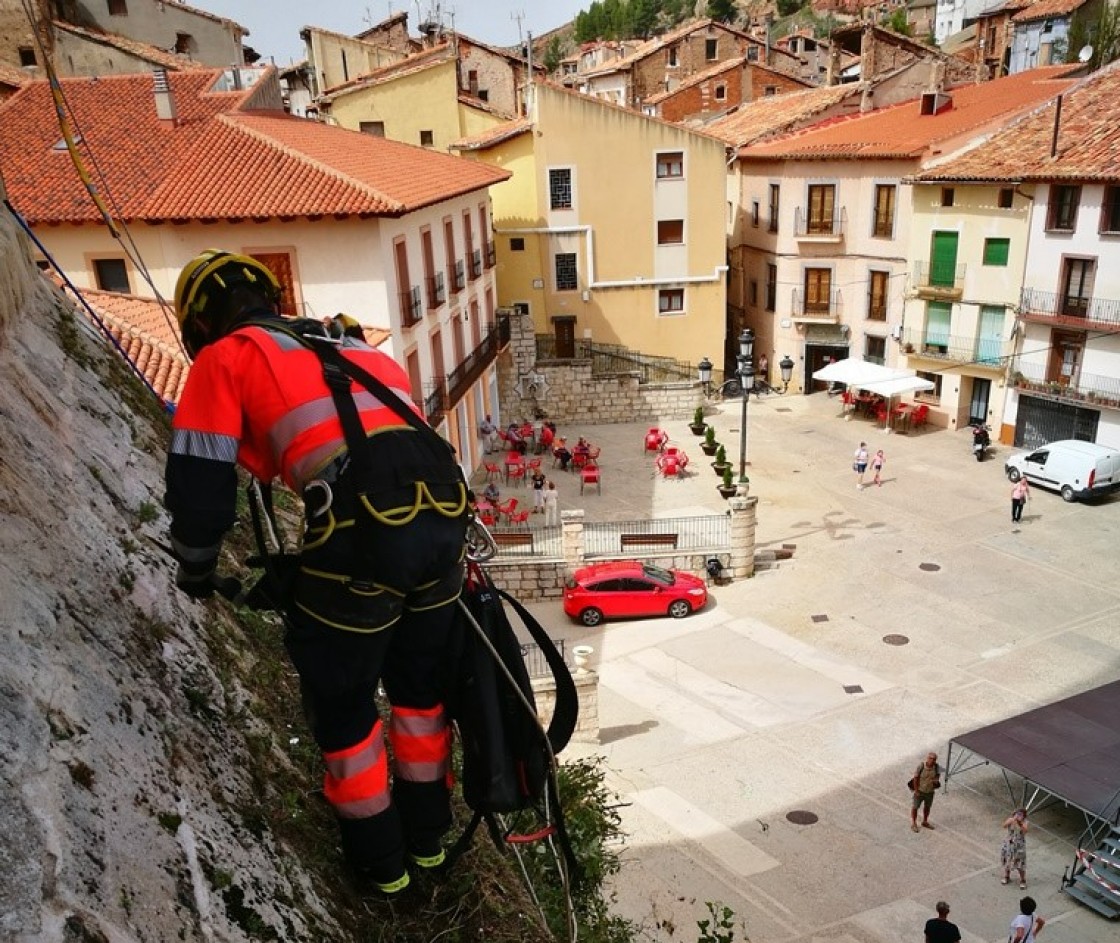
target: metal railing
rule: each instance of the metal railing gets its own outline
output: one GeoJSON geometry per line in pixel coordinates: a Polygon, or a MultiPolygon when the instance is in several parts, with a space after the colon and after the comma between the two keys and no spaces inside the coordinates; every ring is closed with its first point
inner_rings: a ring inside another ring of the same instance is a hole
{"type": "Polygon", "coordinates": [[[819,238],[838,239],[843,238],[846,228],[846,209],[841,207],[834,210],[833,214],[827,218],[807,212],[803,207],[795,207],[794,234],[796,238],[819,238]]]}
{"type": "Polygon", "coordinates": [[[526,527],[491,527],[491,533],[495,535],[498,546],[498,557],[504,559],[522,557],[540,557],[563,558],[562,528],[558,525],[526,527]],[[503,535],[510,535],[528,539],[523,543],[508,543],[501,540],[503,535]]]}
{"type": "Polygon", "coordinates": [[[447,398],[449,403],[455,404],[465,395],[476,380],[495,359],[504,345],[508,343],[508,318],[504,318],[506,325],[506,340],[502,341],[501,321],[490,326],[479,345],[464,358],[447,377],[447,398]]]}
{"type": "Polygon", "coordinates": [[[659,382],[679,382],[697,379],[696,368],[689,362],[668,357],[649,355],[618,345],[607,345],[579,339],[575,340],[572,358],[562,358],[557,355],[555,337],[548,334],[536,334],[536,359],[541,360],[578,359],[591,361],[593,375],[611,375],[623,373],[638,373],[640,383],[659,382]]]}
{"type": "Polygon", "coordinates": [[[1120,330],[1120,300],[1087,298],[1023,288],[1021,292],[1020,305],[1021,316],[1033,320],[1044,320],[1089,329],[1120,330]]]}
{"type": "Polygon", "coordinates": [[[931,332],[924,328],[904,328],[900,337],[903,352],[909,355],[924,358],[1002,368],[1011,349],[1010,343],[998,338],[985,338],[972,335],[950,335],[931,332]]]}
{"type": "Polygon", "coordinates": [[[944,266],[932,266],[930,262],[920,261],[914,263],[914,284],[919,290],[962,291],[966,268],[966,264],[962,263],[955,266],[952,270],[951,276],[945,270],[944,266]]]}
{"type": "Polygon", "coordinates": [[[1110,408],[1120,408],[1120,377],[1096,375],[1077,371],[1073,377],[1061,378],[1050,373],[1044,366],[1017,358],[1012,361],[1010,375],[1012,385],[1024,391],[1054,399],[1110,408]]]}
{"type": "Polygon", "coordinates": [[[800,288],[792,288],[791,309],[792,317],[829,319],[835,321],[839,320],[843,312],[843,304],[841,289],[831,289],[827,300],[809,300],[804,290],[800,288]]]}
{"type": "Polygon", "coordinates": [[[401,315],[403,325],[407,327],[418,323],[421,319],[421,299],[419,286],[414,286],[410,288],[401,290],[399,294],[401,315]]]}
{"type": "Polygon", "coordinates": [[[485,250],[485,264],[487,268],[493,268],[496,263],[496,250],[494,241],[492,239],[486,243],[485,250]]]}
{"type": "Polygon", "coordinates": [[[471,251],[470,262],[470,276],[473,281],[481,276],[483,268],[482,249],[475,249],[471,251]]]}
{"type": "Polygon", "coordinates": [[[466,283],[464,261],[460,259],[455,261],[454,269],[452,273],[452,290],[457,293],[464,290],[466,283]]]}
{"type": "MultiPolygon", "coordinates": [[[[621,553],[622,535],[671,534],[676,535],[677,541],[675,548],[667,548],[671,552],[720,551],[729,549],[731,538],[731,522],[728,514],[697,517],[649,519],[625,521],[584,522],[584,552],[587,557],[619,557],[621,553]]],[[[638,556],[646,555],[639,551],[638,556]]]]}
{"type": "Polygon", "coordinates": [[[425,280],[426,285],[429,310],[433,310],[445,303],[446,299],[444,274],[440,272],[432,276],[427,276],[425,280]]]}
{"type": "Polygon", "coordinates": [[[447,410],[447,393],[445,377],[434,377],[429,382],[430,391],[424,398],[424,413],[430,425],[435,426],[439,424],[447,410]]]}
{"type": "MultiPolygon", "coordinates": [[[[521,643],[521,653],[525,661],[527,671],[531,679],[546,677],[551,677],[552,672],[539,646],[535,643],[521,643]]],[[[561,656],[566,660],[565,643],[564,639],[551,639],[561,656]]]]}

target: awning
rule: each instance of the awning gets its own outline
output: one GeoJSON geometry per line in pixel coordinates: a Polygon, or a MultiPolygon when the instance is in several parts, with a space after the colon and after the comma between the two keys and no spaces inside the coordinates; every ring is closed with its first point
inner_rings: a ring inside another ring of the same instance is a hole
{"type": "Polygon", "coordinates": [[[914,373],[887,367],[857,358],[848,358],[833,362],[813,373],[813,379],[830,382],[837,382],[866,389],[867,384],[904,377],[913,379],[914,373]]]}
{"type": "Polygon", "coordinates": [[[933,382],[914,375],[910,375],[858,385],[863,389],[887,397],[891,397],[911,392],[931,390],[936,386],[933,382]]]}

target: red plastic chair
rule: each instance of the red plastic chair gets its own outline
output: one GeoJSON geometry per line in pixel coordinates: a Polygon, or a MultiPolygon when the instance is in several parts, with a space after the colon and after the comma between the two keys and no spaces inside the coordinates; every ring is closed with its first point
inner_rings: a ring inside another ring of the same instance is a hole
{"type": "Polygon", "coordinates": [[[668,435],[662,430],[657,427],[650,427],[645,435],[644,446],[644,451],[661,451],[668,440],[668,435]]]}
{"type": "Polygon", "coordinates": [[[911,420],[911,424],[912,428],[917,428],[926,425],[929,412],[929,405],[924,403],[917,406],[912,415],[911,420]]]}
{"type": "Polygon", "coordinates": [[[505,504],[499,504],[496,506],[499,514],[507,519],[513,514],[518,505],[518,499],[514,498],[510,498],[505,504]]]}
{"type": "Polygon", "coordinates": [[[591,447],[588,453],[588,458],[590,462],[597,463],[601,453],[601,447],[591,447]]]}
{"type": "Polygon", "coordinates": [[[595,485],[599,494],[601,494],[601,479],[599,466],[592,462],[590,462],[581,469],[580,493],[583,494],[586,486],[593,484],[595,485]]]}
{"type": "Polygon", "coordinates": [[[589,462],[589,452],[574,452],[570,463],[569,468],[575,471],[581,471],[589,462]]]}
{"type": "Polygon", "coordinates": [[[519,461],[517,462],[506,462],[506,483],[509,484],[512,482],[523,485],[526,477],[526,466],[524,462],[519,461]]]}
{"type": "Polygon", "coordinates": [[[507,519],[510,526],[528,526],[529,517],[531,512],[528,510],[525,510],[509,515],[507,519]]]}
{"type": "Polygon", "coordinates": [[[484,465],[484,469],[486,473],[486,480],[489,482],[499,482],[502,478],[502,473],[500,468],[497,463],[485,462],[484,465]]]}
{"type": "Polygon", "coordinates": [[[880,404],[876,411],[876,420],[879,425],[883,427],[886,427],[888,420],[888,412],[885,404],[880,404]]]}
{"type": "Polygon", "coordinates": [[[479,510],[479,518],[484,525],[491,527],[496,526],[498,519],[496,514],[491,510],[479,510]]]}
{"type": "Polygon", "coordinates": [[[681,469],[681,464],[678,456],[672,455],[670,456],[665,456],[658,464],[661,471],[664,477],[679,477],[681,469]]]}

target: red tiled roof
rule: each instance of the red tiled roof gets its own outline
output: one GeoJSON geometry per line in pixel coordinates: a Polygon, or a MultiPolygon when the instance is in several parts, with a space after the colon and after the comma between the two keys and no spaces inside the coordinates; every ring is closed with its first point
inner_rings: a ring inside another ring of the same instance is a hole
{"type": "Polygon", "coordinates": [[[1038,0],[1010,18],[1013,23],[1024,23],[1044,19],[1068,15],[1081,8],[1089,0],[1038,0]]]}
{"type": "Polygon", "coordinates": [[[1050,102],[1026,115],[979,146],[920,175],[920,180],[1005,181],[1063,179],[1120,181],[1120,63],[1115,63],[1083,80],[1063,95],[1056,153],[1051,157],[1057,102],[1050,102]]]}
{"type": "Polygon", "coordinates": [[[189,57],[164,50],[158,47],[116,34],[80,27],[71,23],[55,20],[52,25],[56,30],[76,36],[89,42],[114,48],[143,60],[162,67],[175,70],[211,68],[192,61],[189,57]]]}
{"type": "Polygon", "coordinates": [[[644,105],[654,105],[671,97],[700,83],[711,79],[723,73],[743,68],[747,64],[751,69],[777,76],[789,81],[793,81],[805,87],[810,87],[809,83],[770,68],[756,62],[749,62],[743,57],[730,60],[726,60],[702,72],[692,75],[673,89],[645,98],[644,105]]]}
{"type": "Polygon", "coordinates": [[[706,125],[704,130],[732,146],[743,146],[786,131],[813,118],[848,98],[859,98],[863,86],[852,84],[816,88],[765,97],[748,103],[706,125]]]}
{"type": "Polygon", "coordinates": [[[523,118],[509,121],[487,130],[471,136],[462,138],[452,143],[450,147],[459,151],[472,150],[482,150],[496,145],[512,138],[531,131],[533,125],[531,119],[523,118]]]}
{"type": "Polygon", "coordinates": [[[19,68],[4,63],[0,63],[0,85],[18,88],[27,84],[31,79],[27,72],[19,68]]]}
{"type": "Polygon", "coordinates": [[[1043,102],[1070,87],[1074,81],[1058,77],[1071,70],[1071,66],[1056,66],[1019,73],[989,82],[955,87],[950,91],[952,106],[934,115],[922,115],[920,98],[885,108],[828,121],[772,141],[748,146],[739,152],[742,159],[838,159],[921,158],[933,145],[983,128],[1043,102]]]}
{"type": "MultiPolygon", "coordinates": [[[[62,82],[84,158],[92,168],[91,150],[104,181],[97,187],[112,199],[116,214],[123,220],[169,221],[371,215],[396,216],[504,181],[510,173],[480,163],[275,112],[243,110],[253,91],[209,92],[221,70],[172,73],[168,76],[178,109],[178,123],[162,122],[156,116],[151,76],[113,76],[96,79],[69,79],[62,82]]],[[[34,82],[0,106],[0,161],[11,200],[31,223],[97,222],[99,214],[78,178],[65,149],[51,149],[61,138],[46,82],[34,82]]],[[[257,83],[274,80],[273,69],[257,83]]]]}

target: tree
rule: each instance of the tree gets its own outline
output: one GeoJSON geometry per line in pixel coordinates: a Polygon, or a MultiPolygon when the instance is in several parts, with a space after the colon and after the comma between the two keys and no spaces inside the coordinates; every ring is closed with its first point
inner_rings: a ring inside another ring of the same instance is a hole
{"type": "Polygon", "coordinates": [[[709,18],[716,21],[730,24],[735,22],[738,17],[738,11],[735,0],[708,0],[706,9],[706,13],[709,18]]]}
{"type": "Polygon", "coordinates": [[[553,36],[549,41],[543,55],[543,63],[546,70],[549,74],[555,73],[559,69],[564,53],[564,49],[558,36],[553,36]]]}
{"type": "Polygon", "coordinates": [[[661,5],[658,0],[630,0],[629,6],[630,18],[630,28],[634,37],[647,38],[653,34],[657,21],[661,5]]]}
{"type": "Polygon", "coordinates": [[[799,11],[803,5],[802,0],[777,0],[777,9],[780,16],[784,17],[789,16],[799,11]]]}
{"type": "Polygon", "coordinates": [[[906,8],[899,8],[894,10],[886,20],[886,26],[891,30],[905,36],[912,36],[912,28],[908,21],[908,12],[906,8]]]}

